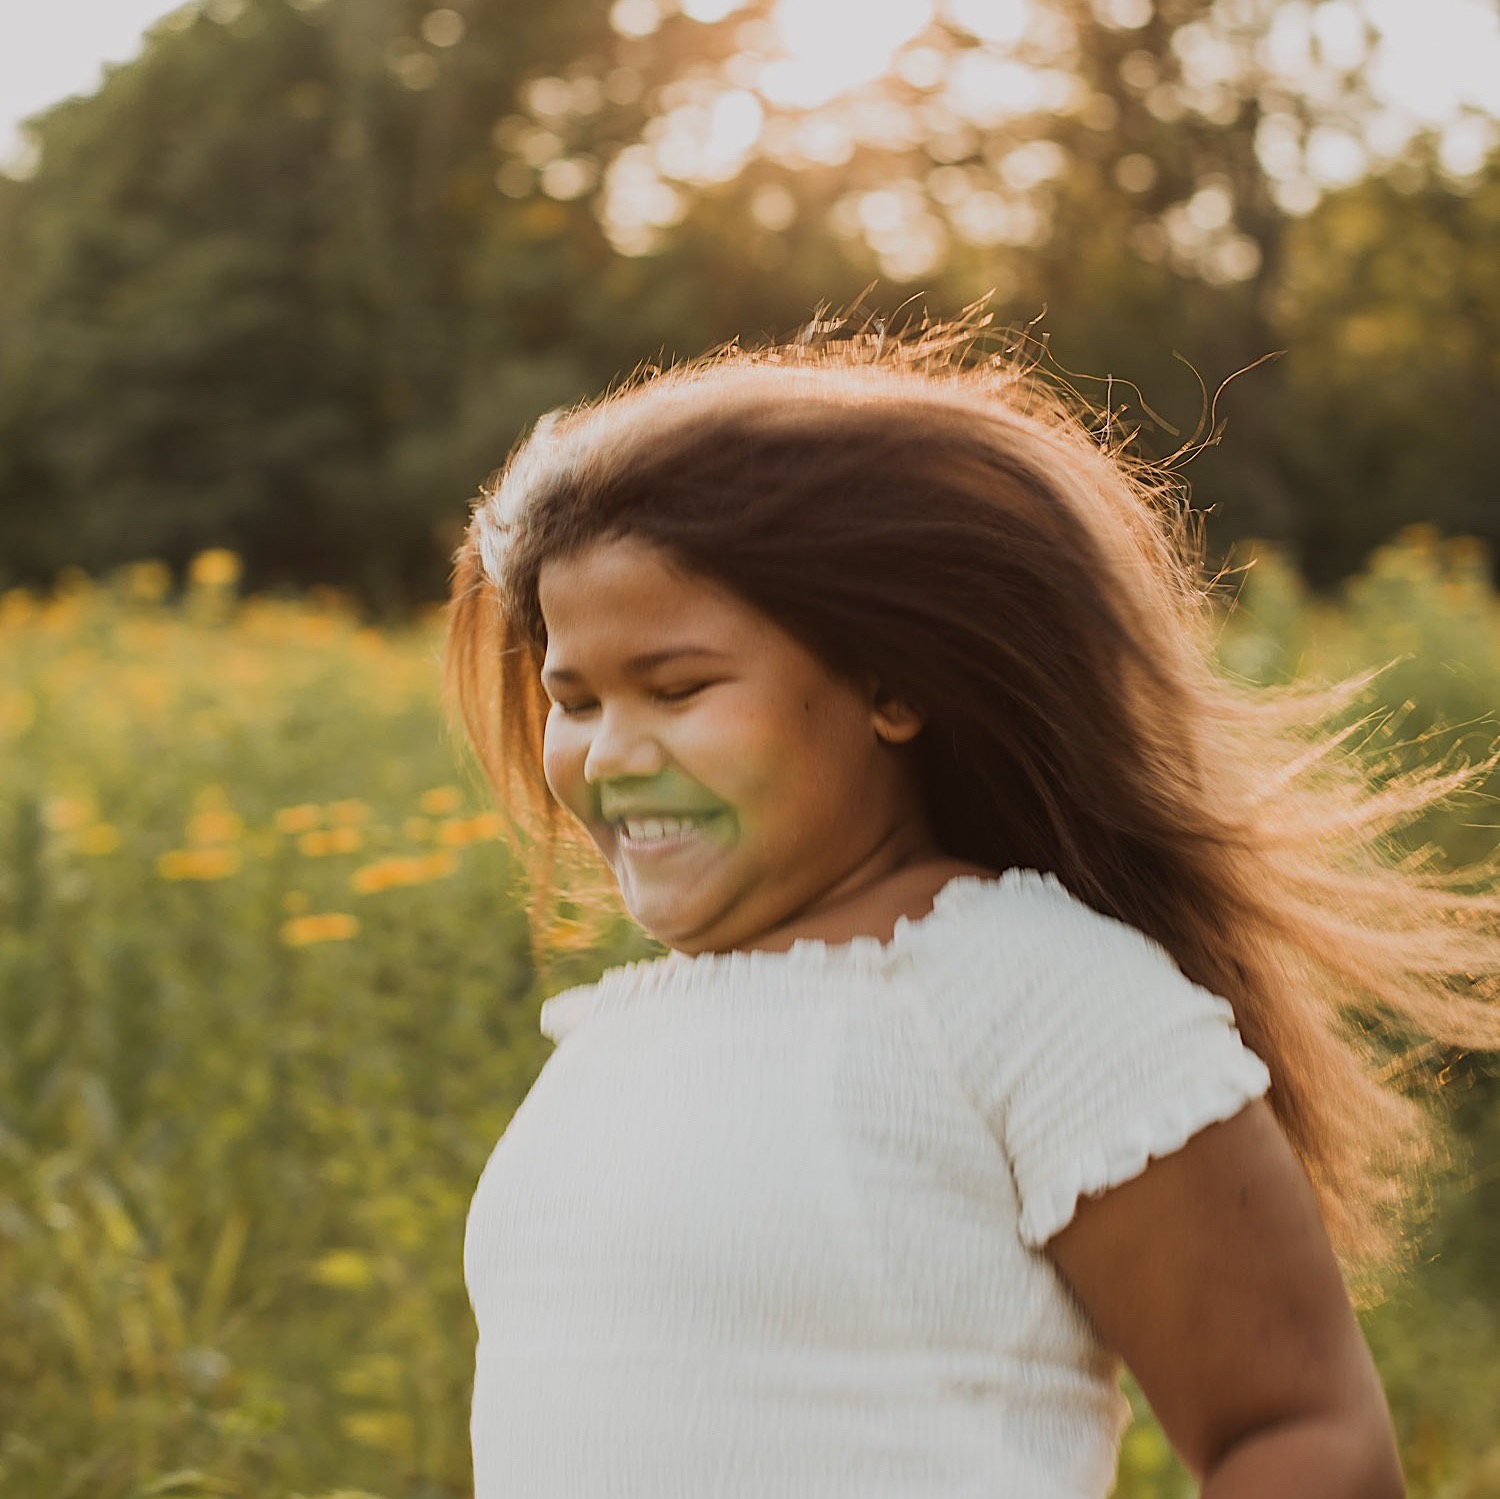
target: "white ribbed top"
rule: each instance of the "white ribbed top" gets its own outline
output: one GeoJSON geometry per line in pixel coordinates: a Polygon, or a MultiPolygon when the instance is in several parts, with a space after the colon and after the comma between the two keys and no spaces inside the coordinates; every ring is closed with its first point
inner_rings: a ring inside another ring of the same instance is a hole
{"type": "Polygon", "coordinates": [[[479,1331],[471,1428],[477,1499],[1099,1499],[1109,1492],[1127,1409],[1116,1385],[1118,1368],[1040,1247],[1071,1219],[1078,1197],[1117,1184],[1268,1089],[1267,1069],[1239,1040],[1229,1003],[1188,982],[1157,944],[1076,901],[1054,877],[1015,869],[998,879],[956,878],[922,920],[901,919],[891,941],[800,942],[788,951],[682,955],[623,967],[547,1001],[540,1025],[558,1045],[492,1154],[469,1211],[464,1268],[479,1331]]]}

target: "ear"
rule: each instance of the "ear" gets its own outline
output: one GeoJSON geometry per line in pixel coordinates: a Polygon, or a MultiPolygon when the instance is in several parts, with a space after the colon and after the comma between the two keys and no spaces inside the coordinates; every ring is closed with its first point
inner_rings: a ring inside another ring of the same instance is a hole
{"type": "Polygon", "coordinates": [[[880,684],[875,684],[872,701],[872,723],[878,738],[890,744],[905,744],[915,738],[924,725],[924,718],[914,706],[890,692],[880,684]]]}

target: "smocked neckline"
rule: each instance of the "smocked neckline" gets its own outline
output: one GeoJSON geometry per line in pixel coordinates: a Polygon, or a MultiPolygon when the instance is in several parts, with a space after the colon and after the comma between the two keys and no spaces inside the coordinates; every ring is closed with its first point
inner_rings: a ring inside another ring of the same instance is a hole
{"type": "Polygon", "coordinates": [[[788,983],[864,981],[885,976],[911,957],[914,950],[960,916],[1010,889],[1062,887],[1053,873],[1014,866],[997,876],[956,875],[937,890],[930,910],[919,917],[898,916],[888,941],[866,934],[840,942],[813,937],[799,938],[786,949],[745,949],[689,954],[673,951],[662,957],[642,959],[606,970],[597,980],[565,989],[544,1002],[540,1019],[543,1033],[556,1042],[591,1014],[650,995],[664,999],[716,986],[781,988],[788,983]]]}
{"type": "Polygon", "coordinates": [[[816,937],[800,937],[784,949],[735,949],[689,954],[674,950],[661,957],[642,959],[606,971],[596,983],[604,983],[614,978],[645,979],[657,974],[668,977],[715,973],[726,968],[738,971],[805,965],[827,967],[881,965],[903,953],[910,943],[942,920],[952,907],[962,904],[969,895],[1024,882],[1054,882],[1057,876],[1028,868],[1012,867],[997,876],[965,874],[953,876],[936,891],[930,909],[920,917],[898,916],[888,941],[872,935],[858,935],[839,942],[816,937]]]}
{"type": "Polygon", "coordinates": [[[924,929],[968,886],[990,886],[1004,883],[1010,876],[1023,872],[1011,869],[998,876],[958,875],[951,878],[935,891],[930,909],[920,917],[897,916],[891,937],[885,940],[870,934],[861,934],[838,942],[812,936],[799,938],[784,948],[754,948],[688,954],[673,950],[656,962],[680,969],[690,966],[711,969],[722,963],[749,960],[798,960],[803,958],[822,963],[836,963],[868,957],[885,959],[895,955],[911,937],[924,929]]]}

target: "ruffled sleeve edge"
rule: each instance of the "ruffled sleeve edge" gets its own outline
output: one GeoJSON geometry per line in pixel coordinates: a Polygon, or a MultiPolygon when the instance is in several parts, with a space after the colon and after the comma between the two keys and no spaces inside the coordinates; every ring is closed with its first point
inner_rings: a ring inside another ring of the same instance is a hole
{"type": "Polygon", "coordinates": [[[1152,1118],[1142,1120],[1123,1137],[1084,1151],[1042,1186],[1034,1185],[1025,1193],[1019,1224],[1019,1237],[1028,1248],[1040,1249],[1074,1220],[1080,1199],[1096,1196],[1139,1176],[1151,1161],[1172,1155],[1203,1129],[1231,1118],[1270,1089],[1271,1077],[1263,1061],[1242,1044],[1240,1051],[1217,1076],[1202,1081],[1190,1095],[1164,1100],[1162,1109],[1152,1118]]]}
{"type": "Polygon", "coordinates": [[[539,1014],[539,1031],[556,1045],[583,1021],[597,1005],[597,985],[587,985],[564,990],[543,1002],[539,1014]]]}

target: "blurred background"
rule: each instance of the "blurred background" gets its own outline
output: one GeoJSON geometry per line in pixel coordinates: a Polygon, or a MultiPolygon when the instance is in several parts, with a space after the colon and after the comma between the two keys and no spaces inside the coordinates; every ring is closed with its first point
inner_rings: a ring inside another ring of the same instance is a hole
{"type": "MultiPolygon", "coordinates": [[[[1188,481],[1222,585],[1222,669],[1267,687],[1389,664],[1360,704],[1357,742],[1376,774],[1490,752],[1500,696],[1500,613],[1492,558],[1500,533],[1500,10],[1494,0],[465,0],[207,0],[178,7],[14,0],[0,28],[0,1495],[442,1497],[468,1493],[467,1403],[473,1339],[459,1263],[464,1210],[479,1168],[548,1051],[535,1026],[541,996],[646,948],[633,933],[555,926],[533,946],[515,862],[439,712],[440,598],[469,499],[533,418],[641,368],[855,311],[860,324],[909,326],[987,301],[991,346],[1031,356],[1188,481]],[[80,75],[47,82],[61,30],[80,75]]],[[[1500,1497],[1500,1074],[1493,1060],[1428,1049],[1451,1144],[1406,1264],[1364,1308],[1417,1499],[1500,1497]]],[[[1494,852],[1494,804],[1479,795],[1410,829],[1402,842],[1463,864],[1494,852]]],[[[1146,1414],[1125,1440],[1119,1494],[1162,1499],[1193,1493],[1146,1414]]]]}

